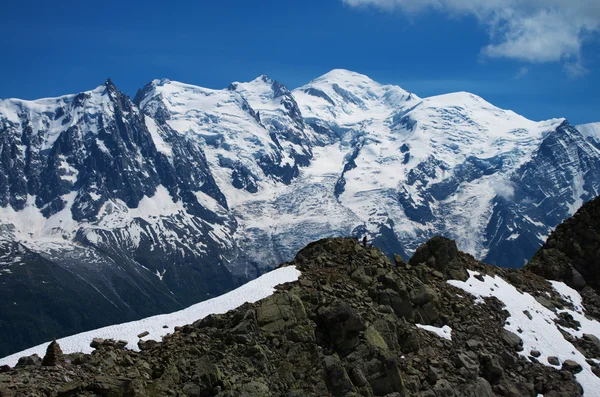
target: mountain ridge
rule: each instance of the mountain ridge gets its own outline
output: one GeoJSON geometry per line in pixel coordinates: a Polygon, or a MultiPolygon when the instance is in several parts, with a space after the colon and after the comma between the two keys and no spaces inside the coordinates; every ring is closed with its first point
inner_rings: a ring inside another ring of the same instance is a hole
{"type": "MultiPolygon", "coordinates": [[[[561,118],[539,123],[497,108],[478,97],[462,93],[423,99],[396,86],[382,85],[365,76],[348,71],[336,70],[293,91],[265,76],[216,91],[165,79],[151,81],[131,100],[109,81],[93,91],[34,102],[10,100],[0,101],[0,244],[1,248],[0,282],[29,286],[18,304],[35,306],[34,294],[49,294],[50,286],[34,284],[26,276],[26,268],[57,266],[71,274],[78,291],[93,290],[104,308],[121,307],[105,324],[128,320],[144,314],[175,310],[222,293],[290,258],[307,242],[330,236],[366,236],[389,254],[396,252],[408,258],[422,242],[439,233],[456,238],[460,247],[489,262],[518,267],[531,257],[550,230],[598,192],[600,185],[600,152],[576,129],[561,118]],[[23,262],[17,248],[34,252],[38,265],[23,262]]],[[[73,315],[75,324],[86,324],[89,310],[81,307],[73,315]]],[[[12,296],[1,296],[8,309],[12,296]]],[[[2,319],[10,329],[11,316],[2,319]]],[[[58,335],[65,325],[56,324],[58,335]]]]}

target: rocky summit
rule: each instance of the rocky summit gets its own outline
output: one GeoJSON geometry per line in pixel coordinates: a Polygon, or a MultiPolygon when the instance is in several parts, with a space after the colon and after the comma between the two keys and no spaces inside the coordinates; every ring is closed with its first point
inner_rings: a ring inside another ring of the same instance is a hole
{"type": "MultiPolygon", "coordinates": [[[[435,397],[468,396],[537,396],[556,397],[581,396],[584,382],[594,382],[599,374],[600,340],[591,334],[576,338],[568,330],[585,326],[569,314],[576,304],[557,291],[558,287],[530,271],[499,268],[484,264],[458,250],[454,241],[436,236],[419,248],[408,263],[398,257],[393,261],[379,250],[349,238],[324,239],[310,244],[299,252],[294,260],[281,266],[294,266],[302,272],[298,281],[280,285],[270,297],[220,315],[211,315],[176,330],[161,341],[139,341],[139,351],[125,349],[126,341],[94,339],[92,354],[66,354],[49,366],[42,365],[39,357],[24,357],[15,368],[5,366],[0,369],[0,396],[248,396],[346,396],[420,396],[435,397]],[[573,353],[565,357],[546,356],[551,347],[541,345],[539,351],[528,346],[527,318],[534,322],[545,309],[561,323],[562,337],[572,343],[573,353]],[[530,297],[545,308],[519,313],[509,312],[501,300],[491,296],[475,298],[464,289],[486,284],[490,279],[492,283],[490,290],[512,288],[524,298],[530,297]],[[515,333],[507,329],[519,319],[518,313],[526,319],[515,333]]],[[[593,316],[594,301],[584,297],[582,302],[593,316]]],[[[55,347],[47,351],[55,357],[55,347]]]]}

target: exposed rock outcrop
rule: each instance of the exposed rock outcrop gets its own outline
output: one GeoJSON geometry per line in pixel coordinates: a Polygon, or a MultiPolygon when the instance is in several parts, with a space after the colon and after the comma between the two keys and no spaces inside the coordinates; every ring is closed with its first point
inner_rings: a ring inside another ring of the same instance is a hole
{"type": "MultiPolygon", "coordinates": [[[[508,314],[496,298],[486,298],[485,304],[477,304],[461,290],[447,283],[447,279],[466,275],[468,269],[484,274],[496,274],[513,281],[523,290],[545,296],[548,305],[566,305],[544,279],[531,273],[488,266],[457,250],[453,241],[437,238],[422,248],[409,263],[394,263],[377,249],[364,247],[356,240],[339,238],[318,241],[301,250],[292,263],[303,273],[297,282],[280,285],[272,296],[221,315],[212,315],[176,330],[161,341],[143,341],[138,352],[124,349],[124,342],[99,339],[91,341],[96,349],[92,355],[66,354],[64,364],[47,372],[36,358],[23,358],[18,367],[0,370],[0,396],[17,396],[27,392],[55,396],[97,395],[124,396],[285,396],[289,397],[312,396],[425,396],[429,397],[450,396],[580,396],[581,388],[573,376],[582,369],[572,362],[564,361],[557,369],[537,363],[533,351],[530,358],[517,354],[524,348],[520,337],[503,329],[508,314]],[[415,325],[451,326],[453,338],[446,340],[415,325]]],[[[581,340],[582,349],[594,350],[598,344],[597,338],[589,336],[581,340]]]]}
{"type": "Polygon", "coordinates": [[[588,285],[598,291],[600,290],[600,196],[583,205],[572,217],[567,219],[553,231],[543,246],[525,267],[528,270],[549,279],[564,281],[568,285],[576,289],[581,290],[588,285]]]}

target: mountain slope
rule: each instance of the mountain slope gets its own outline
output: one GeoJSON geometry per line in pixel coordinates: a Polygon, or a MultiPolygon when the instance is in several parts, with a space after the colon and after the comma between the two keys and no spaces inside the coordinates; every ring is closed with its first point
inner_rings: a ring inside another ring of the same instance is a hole
{"type": "MultiPolygon", "coordinates": [[[[484,265],[458,250],[454,242],[437,236],[419,248],[409,263],[394,264],[379,249],[360,246],[355,239],[325,239],[312,243],[300,251],[294,260],[264,277],[288,282],[278,286],[273,294],[257,302],[245,304],[227,313],[187,319],[191,324],[179,327],[159,340],[140,338],[137,351],[124,349],[125,341],[98,339],[91,341],[96,350],[91,354],[74,353],[62,355],[52,343],[42,365],[38,356],[20,358],[15,368],[5,367],[0,372],[0,393],[43,390],[48,395],[91,393],[119,396],[176,395],[209,396],[413,396],[582,396],[591,397],[600,395],[600,369],[597,363],[600,352],[595,335],[600,331],[600,322],[584,316],[591,305],[563,283],[547,281],[533,273],[484,265]]],[[[137,339],[136,333],[146,330],[147,323],[125,331],[127,336],[137,339]]],[[[271,284],[257,290],[271,290],[271,284]]],[[[93,332],[82,336],[92,338],[93,332]]]]}
{"type": "Polygon", "coordinates": [[[598,153],[562,118],[539,123],[530,121],[512,112],[500,109],[471,94],[457,93],[422,99],[393,86],[382,86],[359,74],[336,70],[294,91],[304,116],[318,127],[339,135],[347,155],[343,172],[336,186],[336,194],[343,205],[360,218],[364,228],[377,242],[395,248],[396,252],[411,252],[424,239],[438,233],[454,238],[462,248],[487,261],[505,266],[519,266],[535,252],[553,226],[574,212],[582,202],[597,195],[600,180],[598,176],[598,153]],[[517,251],[517,255],[507,257],[502,253],[517,251]],[[345,92],[338,88],[345,83],[345,92]],[[383,235],[391,236],[381,242],[383,235]],[[545,198],[543,208],[538,207],[545,198]]]}
{"type": "MultiPolygon", "coordinates": [[[[328,235],[369,233],[378,245],[407,256],[423,240],[439,232],[456,239],[462,248],[490,262],[508,266],[520,266],[532,255],[554,225],[574,212],[581,202],[594,196],[600,182],[597,176],[598,154],[562,119],[534,123],[512,112],[500,109],[471,94],[458,93],[422,99],[395,86],[381,85],[363,75],[343,70],[335,70],[291,92],[264,75],[250,83],[233,83],[228,90],[239,94],[261,120],[261,125],[250,128],[240,124],[238,129],[265,134],[260,126],[279,137],[278,142],[270,141],[273,148],[281,148],[274,158],[285,158],[290,153],[311,152],[310,161],[294,160],[294,174],[282,183],[277,183],[277,174],[253,159],[265,156],[265,145],[239,150],[240,144],[216,145],[207,140],[205,151],[216,157],[210,162],[214,175],[221,174],[218,183],[238,221],[235,240],[240,246],[241,258],[234,267],[236,272],[253,273],[248,267],[268,267],[288,258],[305,243],[328,235]],[[241,172],[223,172],[223,158],[242,156],[241,172]],[[252,190],[244,192],[237,180],[237,174],[250,175],[252,190]],[[557,161],[550,163],[550,147],[555,147],[557,161]],[[538,190],[536,178],[545,179],[543,189],[538,190]],[[304,201],[315,194],[321,204],[304,201]],[[509,258],[503,254],[508,250],[520,253],[509,258]],[[291,150],[300,141],[307,149],[291,150]],[[321,219],[321,211],[331,212],[330,218],[321,219]],[[562,152],[555,141],[565,146],[562,152]],[[503,221],[515,218],[514,224],[503,221]],[[547,197],[542,207],[538,203],[547,197]]],[[[202,117],[184,116],[198,125],[196,132],[207,128],[202,117]]],[[[138,99],[142,110],[157,118],[155,108],[138,99]]],[[[160,111],[175,119],[183,117],[177,109],[160,111]]],[[[182,135],[191,129],[165,120],[182,135]]],[[[234,139],[230,132],[224,134],[226,142],[234,139]]],[[[231,95],[224,90],[218,95],[231,95]]]]}
{"type": "MultiPolygon", "coordinates": [[[[272,295],[276,286],[282,283],[296,281],[301,273],[292,267],[286,267],[274,270],[231,291],[215,298],[201,302],[176,312],[149,317],[139,320],[126,323],[113,325],[69,336],[58,340],[64,353],[76,353],[81,352],[90,353],[94,350],[90,345],[91,340],[97,338],[132,341],[126,347],[130,349],[139,349],[134,342],[139,334],[143,332],[149,332],[144,338],[159,340],[171,333],[177,328],[187,325],[193,319],[199,319],[210,315],[221,314],[234,309],[248,302],[252,303],[272,295]]],[[[21,356],[37,354],[43,356],[48,344],[43,344],[0,359],[0,366],[5,365],[15,366],[21,356]]]]}

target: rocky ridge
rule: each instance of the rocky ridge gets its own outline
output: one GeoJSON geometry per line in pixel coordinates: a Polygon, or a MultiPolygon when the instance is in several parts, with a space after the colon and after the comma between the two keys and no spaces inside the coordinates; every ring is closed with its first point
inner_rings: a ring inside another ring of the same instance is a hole
{"type": "MultiPolygon", "coordinates": [[[[355,240],[341,238],[320,240],[301,250],[293,261],[282,266],[296,266],[302,273],[298,281],[279,286],[273,295],[254,304],[247,304],[222,315],[211,315],[177,330],[162,341],[139,340],[140,352],[124,349],[124,341],[94,340],[91,345],[97,349],[91,355],[67,354],[53,366],[42,366],[39,357],[24,357],[15,368],[0,368],[0,396],[36,395],[53,396],[315,396],[449,396],[580,396],[583,390],[573,376],[581,370],[581,365],[571,360],[556,361],[559,369],[538,363],[539,351],[524,352],[520,336],[503,329],[509,314],[498,299],[489,297],[478,303],[462,290],[449,284],[448,279],[466,280],[471,272],[502,277],[524,292],[530,293],[554,311],[571,305],[543,278],[531,272],[489,266],[458,250],[454,241],[436,236],[419,248],[408,263],[396,256],[395,264],[377,248],[365,247],[355,240]],[[426,325],[451,327],[451,340],[421,328],[426,325]]],[[[600,358],[600,341],[592,336],[573,341],[588,358],[600,358]]],[[[565,327],[575,326],[565,318],[565,327]]]]}
{"type": "Polygon", "coordinates": [[[546,278],[556,280],[562,280],[570,286],[579,290],[583,290],[588,286],[598,291],[600,287],[600,264],[598,260],[600,256],[600,197],[585,204],[571,217],[566,220],[555,229],[549,237],[547,241],[526,266],[527,269],[546,278]]]}

